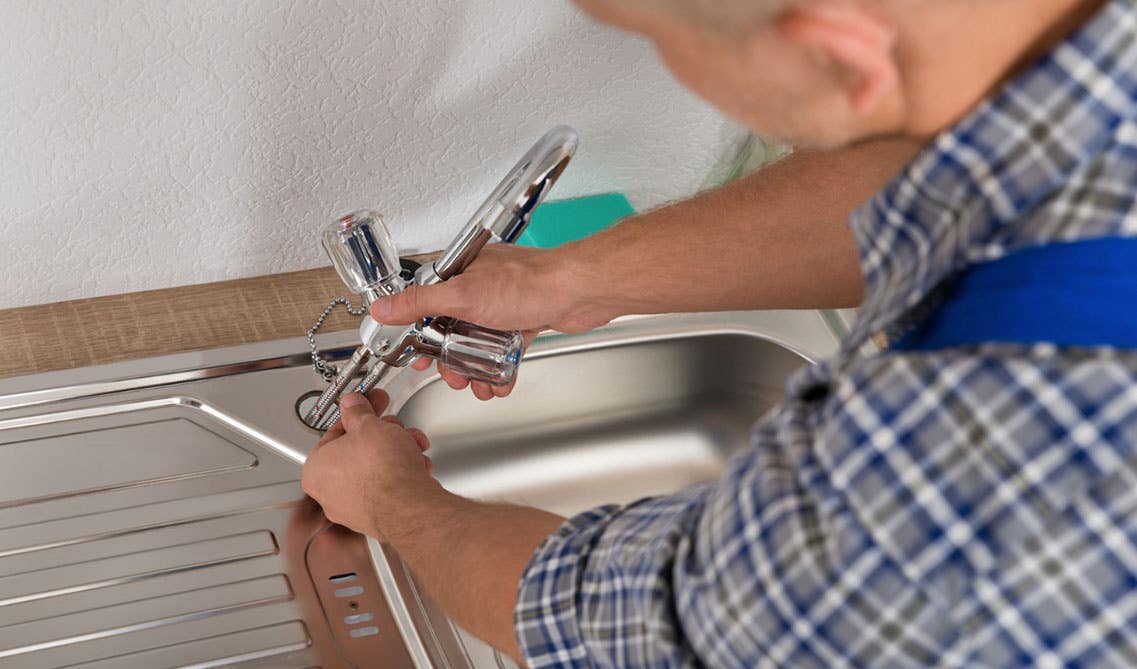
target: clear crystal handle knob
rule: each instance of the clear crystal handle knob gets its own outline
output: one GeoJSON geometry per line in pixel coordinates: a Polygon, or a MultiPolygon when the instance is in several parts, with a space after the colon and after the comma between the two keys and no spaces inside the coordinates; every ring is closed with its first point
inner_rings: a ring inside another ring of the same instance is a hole
{"type": "Polygon", "coordinates": [[[365,209],[341,217],[322,230],[322,243],[339,276],[352,291],[360,295],[369,303],[380,296],[394,294],[402,291],[406,284],[400,275],[401,269],[398,252],[386,227],[377,213],[365,209]]]}
{"type": "Polygon", "coordinates": [[[438,359],[451,371],[475,381],[481,381],[493,386],[504,386],[512,383],[516,376],[524,345],[522,333],[496,330],[453,319],[445,319],[442,329],[443,338],[438,359]]]}

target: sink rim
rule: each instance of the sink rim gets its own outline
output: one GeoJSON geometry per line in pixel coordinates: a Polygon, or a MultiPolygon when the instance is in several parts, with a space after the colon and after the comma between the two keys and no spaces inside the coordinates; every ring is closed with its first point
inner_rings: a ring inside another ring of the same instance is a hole
{"type": "MultiPolygon", "coordinates": [[[[310,355],[305,337],[300,337],[125,361],[87,367],[0,378],[0,413],[52,403],[259,371],[310,365],[310,355]]],[[[530,359],[611,346],[709,334],[738,334],[762,337],[814,363],[835,351],[840,334],[824,312],[800,310],[742,311],[621,317],[598,329],[580,334],[542,333],[525,354],[530,359]]],[[[358,331],[346,330],[316,336],[321,355],[333,361],[347,359],[359,342],[358,331]]],[[[385,386],[392,397],[392,412],[397,412],[406,402],[409,376],[414,390],[430,381],[430,373],[407,374],[403,369],[385,386]]]]}

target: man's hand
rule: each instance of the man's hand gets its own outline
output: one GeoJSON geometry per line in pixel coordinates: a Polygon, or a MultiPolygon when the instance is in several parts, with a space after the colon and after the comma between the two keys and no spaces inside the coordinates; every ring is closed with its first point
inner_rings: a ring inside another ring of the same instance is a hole
{"type": "Polygon", "coordinates": [[[442,490],[431,475],[432,463],[424,454],[429,446],[426,436],[419,430],[405,428],[396,416],[381,416],[390,399],[383,390],[375,390],[367,397],[357,394],[346,395],[340,402],[342,417],[325,435],[310,453],[303,469],[301,483],[303,491],[320,503],[329,520],[372,537],[397,529],[384,523],[384,509],[399,505],[403,499],[442,490]]]}
{"type": "Polygon", "coordinates": [[[333,426],[309,455],[300,481],[305,492],[321,504],[328,519],[369,536],[382,537],[393,545],[429,592],[460,625],[520,661],[520,652],[513,632],[513,610],[520,578],[529,560],[542,541],[564,521],[560,517],[532,508],[477,503],[449,493],[431,476],[431,461],[423,454],[430,444],[420,431],[405,428],[394,416],[379,417],[390,401],[384,392],[376,389],[367,398],[355,393],[341,399],[342,420],[333,426]]]}
{"type": "MultiPolygon", "coordinates": [[[[379,323],[399,325],[412,323],[425,316],[446,315],[496,329],[525,331],[526,347],[540,331],[548,329],[564,332],[583,332],[605,324],[618,313],[588,303],[588,279],[574,274],[572,254],[556,250],[544,250],[504,245],[492,245],[484,248],[478,258],[461,274],[443,283],[432,286],[413,286],[395,296],[378,298],[371,306],[371,314],[379,323]]],[[[439,365],[441,377],[452,389],[461,390],[469,386],[479,400],[508,396],[514,386],[496,387],[467,379],[439,365]]],[[[415,364],[416,369],[427,369],[431,361],[424,359],[415,364]]]]}
{"type": "MultiPolygon", "coordinates": [[[[591,330],[620,315],[758,309],[826,309],[858,306],[864,292],[855,238],[846,223],[851,212],[891,179],[920,149],[921,141],[888,138],[834,151],[803,151],[717,190],[648,213],[633,216],[590,237],[549,250],[490,244],[465,272],[437,286],[413,287],[395,296],[374,301],[370,313],[380,324],[409,324],[424,316],[448,315],[492,328],[525,331],[530,339],[542,328],[571,333],[591,330]]],[[[480,400],[508,394],[512,388],[493,388],[440,369],[443,379],[456,390],[470,386],[480,400]]],[[[430,361],[422,361],[416,368],[425,369],[430,361]]]]}

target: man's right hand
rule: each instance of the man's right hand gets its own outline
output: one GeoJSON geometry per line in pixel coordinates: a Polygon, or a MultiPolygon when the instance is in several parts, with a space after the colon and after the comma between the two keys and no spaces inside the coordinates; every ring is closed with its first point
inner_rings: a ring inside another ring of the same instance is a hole
{"type": "MultiPolygon", "coordinates": [[[[920,141],[889,138],[832,151],[803,151],[726,186],[673,205],[633,217],[585,239],[547,251],[503,245],[488,246],[464,273],[436,286],[414,288],[372,304],[372,316],[382,324],[409,324],[424,316],[447,315],[495,329],[525,331],[530,341],[542,328],[572,333],[593,329],[619,315],[757,309],[845,308],[860,304],[864,287],[855,240],[846,222],[851,212],[878,191],[919,151],[920,141]]],[[[511,387],[493,388],[441,369],[442,376],[452,388],[472,387],[475,396],[484,400],[509,394],[511,387]]],[[[430,361],[422,361],[417,368],[426,369],[430,361]]]]}
{"type": "MultiPolygon", "coordinates": [[[[478,258],[462,273],[445,282],[431,286],[413,286],[396,295],[377,299],[371,306],[371,314],[378,323],[398,325],[410,324],[425,316],[446,315],[495,329],[524,331],[527,347],[539,331],[549,329],[569,333],[587,331],[606,323],[618,314],[592,303],[588,290],[595,277],[588,276],[574,256],[571,245],[553,251],[505,245],[490,245],[483,249],[478,258]]],[[[497,387],[479,382],[472,382],[439,364],[441,377],[450,387],[460,390],[469,386],[477,398],[483,400],[507,396],[514,385],[497,387]]],[[[427,369],[431,361],[424,359],[415,364],[416,369],[427,369]]]]}

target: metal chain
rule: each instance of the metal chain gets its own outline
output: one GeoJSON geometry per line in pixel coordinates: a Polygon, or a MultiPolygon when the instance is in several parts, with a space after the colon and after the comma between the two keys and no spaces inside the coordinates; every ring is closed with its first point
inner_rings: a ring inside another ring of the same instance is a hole
{"type": "Polygon", "coordinates": [[[334,380],[338,372],[336,368],[325,361],[319,354],[315,336],[337,305],[343,305],[350,315],[357,317],[364,316],[367,312],[366,306],[354,307],[348,298],[339,297],[329,303],[315,323],[306,333],[311,352],[311,357],[314,370],[323,377],[328,384],[334,380]]]}

